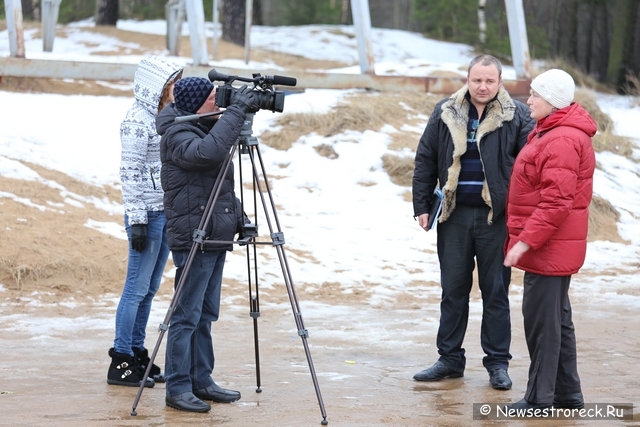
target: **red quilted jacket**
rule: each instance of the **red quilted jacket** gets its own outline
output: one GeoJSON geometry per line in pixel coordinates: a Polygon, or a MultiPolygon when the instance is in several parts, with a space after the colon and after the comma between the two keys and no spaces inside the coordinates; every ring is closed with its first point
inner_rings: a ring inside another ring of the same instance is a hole
{"type": "Polygon", "coordinates": [[[568,107],[557,111],[538,122],[515,161],[510,181],[507,200],[507,223],[508,235],[505,245],[505,253],[519,240],[531,246],[515,266],[524,271],[547,276],[566,276],[576,273],[583,265],[586,253],[589,207],[592,196],[593,178],[596,162],[591,140],[597,129],[597,125],[588,113],[577,103],[573,103],[568,107]]]}

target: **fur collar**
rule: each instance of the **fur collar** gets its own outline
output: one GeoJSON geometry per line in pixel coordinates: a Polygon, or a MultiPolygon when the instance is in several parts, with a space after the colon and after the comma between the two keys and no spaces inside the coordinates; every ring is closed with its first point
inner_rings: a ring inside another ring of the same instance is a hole
{"type": "MultiPolygon", "coordinates": [[[[467,130],[470,102],[466,96],[468,92],[467,84],[445,101],[441,107],[441,117],[443,122],[447,127],[450,133],[454,147],[452,164],[448,170],[448,179],[446,184],[442,189],[444,197],[441,217],[440,221],[446,221],[455,208],[455,194],[458,183],[461,166],[460,158],[467,150],[467,130]]],[[[484,117],[477,130],[477,143],[480,150],[483,137],[487,134],[501,127],[504,122],[512,121],[517,107],[504,87],[500,86],[498,93],[495,98],[485,106],[484,117]]],[[[485,179],[482,192],[482,196],[488,206],[492,208],[491,196],[485,179]]],[[[488,221],[492,222],[493,210],[490,210],[488,221]]]]}

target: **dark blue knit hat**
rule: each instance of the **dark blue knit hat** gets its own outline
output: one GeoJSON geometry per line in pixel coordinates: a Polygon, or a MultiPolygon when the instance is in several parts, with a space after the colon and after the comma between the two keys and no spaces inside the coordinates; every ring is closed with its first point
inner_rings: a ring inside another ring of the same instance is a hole
{"type": "Polygon", "coordinates": [[[205,102],[213,89],[213,84],[207,79],[199,77],[186,77],[177,81],[174,86],[174,100],[176,107],[190,113],[196,113],[205,102]]]}

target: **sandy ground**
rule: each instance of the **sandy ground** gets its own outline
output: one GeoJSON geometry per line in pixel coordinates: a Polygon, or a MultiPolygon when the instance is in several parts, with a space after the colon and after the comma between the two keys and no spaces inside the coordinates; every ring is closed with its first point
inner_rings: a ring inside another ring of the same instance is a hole
{"type": "MultiPolygon", "coordinates": [[[[189,414],[164,407],[164,384],[143,391],[135,417],[130,414],[138,389],[106,385],[107,351],[113,341],[113,318],[126,267],[126,242],[84,226],[87,220],[123,223],[122,219],[88,205],[65,204],[63,216],[40,212],[9,199],[0,199],[0,281],[4,286],[0,301],[0,426],[204,426],[318,426],[324,418],[284,285],[262,293],[259,327],[261,382],[262,393],[257,393],[253,327],[248,305],[227,304],[214,328],[217,361],[214,379],[224,386],[242,391],[242,399],[229,405],[215,404],[209,414],[189,414]]],[[[520,317],[521,275],[515,272],[511,292],[513,332],[511,374],[515,386],[509,391],[492,390],[481,362],[479,335],[480,312],[473,307],[465,345],[468,361],[464,378],[431,383],[414,382],[411,376],[436,361],[435,339],[439,314],[438,300],[415,297],[411,285],[389,306],[371,306],[366,292],[344,295],[334,282],[311,294],[297,289],[304,322],[310,334],[308,342],[329,426],[392,426],[543,425],[544,421],[473,421],[473,403],[505,403],[519,400],[525,392],[529,361],[520,317]]],[[[640,403],[638,307],[611,304],[604,293],[600,296],[572,294],[578,343],[579,370],[587,403],[640,403]]],[[[65,174],[26,164],[46,179],[60,184],[69,191],[65,194],[42,183],[0,178],[0,187],[40,205],[63,203],[69,193],[120,202],[120,193],[115,187],[96,187],[77,181],[65,174]]],[[[3,78],[0,90],[123,95],[130,95],[86,81],[81,86],[58,81],[3,78]]],[[[155,301],[148,330],[147,346],[152,350],[158,340],[157,326],[163,321],[171,296],[171,283],[165,282],[155,301]]],[[[640,426],[640,414],[632,420],[554,421],[549,425],[640,426]]],[[[226,297],[247,296],[247,284],[225,281],[223,293],[226,297]]],[[[311,68],[320,66],[280,56],[267,59],[311,68]]],[[[620,241],[613,223],[599,237],[620,241]]],[[[162,50],[163,38],[144,35],[145,42],[162,50]]],[[[116,32],[125,41],[142,39],[143,35],[116,32]]],[[[227,47],[226,55],[242,57],[242,48],[227,47]]],[[[164,367],[164,342],[160,342],[157,363],[164,367]]],[[[638,288],[629,288],[623,294],[638,297],[638,288]]],[[[473,302],[479,301],[477,290],[473,289],[473,302]]],[[[424,285],[417,276],[415,285],[424,285]]]]}
{"type": "MultiPolygon", "coordinates": [[[[237,426],[318,426],[323,419],[301,339],[297,335],[293,315],[284,286],[281,295],[263,296],[258,324],[262,393],[257,393],[252,319],[248,315],[248,306],[224,306],[221,319],[214,325],[217,363],[214,377],[221,385],[241,391],[243,399],[231,404],[214,404],[210,414],[193,414],[176,411],[164,406],[164,383],[144,390],[136,407],[137,416],[130,415],[138,389],[106,385],[107,351],[113,340],[112,327],[116,298],[91,305],[2,306],[0,373],[0,426],[189,426],[212,425],[237,426]]],[[[482,354],[479,344],[479,313],[472,310],[466,345],[468,361],[464,378],[428,383],[413,382],[412,375],[435,361],[438,306],[434,301],[416,301],[420,309],[404,307],[373,308],[365,304],[335,304],[307,301],[298,293],[311,356],[329,426],[432,426],[505,425],[505,421],[473,421],[473,403],[500,403],[520,400],[526,388],[528,358],[519,310],[521,287],[512,286],[513,343],[510,373],[515,385],[511,391],[495,391],[489,386],[488,376],[481,363],[482,354]]],[[[574,295],[573,303],[578,342],[579,367],[586,403],[640,403],[640,382],[638,375],[637,309],[593,304],[574,295]]],[[[157,327],[165,317],[171,285],[165,284],[154,304],[147,343],[152,350],[158,341],[157,327]]],[[[640,426],[638,413],[632,421],[606,420],[556,421],[550,425],[640,426]]],[[[543,421],[507,421],[506,425],[539,426],[543,421]]],[[[245,293],[240,286],[225,286],[224,295],[245,293]]],[[[164,367],[164,340],[161,341],[156,362],[164,367]]]]}

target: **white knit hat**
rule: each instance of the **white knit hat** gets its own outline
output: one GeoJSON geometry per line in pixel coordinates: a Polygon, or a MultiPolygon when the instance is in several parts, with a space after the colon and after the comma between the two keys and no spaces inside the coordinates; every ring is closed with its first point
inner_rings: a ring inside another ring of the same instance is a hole
{"type": "Polygon", "coordinates": [[[574,98],[575,86],[573,78],[566,72],[559,69],[551,69],[535,77],[531,83],[531,88],[554,107],[561,109],[570,105],[574,98]]]}

